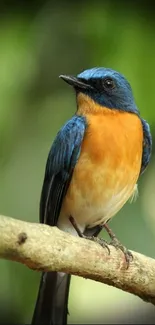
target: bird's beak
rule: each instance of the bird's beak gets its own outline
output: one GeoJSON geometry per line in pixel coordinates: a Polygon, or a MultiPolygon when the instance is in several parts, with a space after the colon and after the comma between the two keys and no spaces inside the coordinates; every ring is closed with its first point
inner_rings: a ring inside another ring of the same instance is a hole
{"type": "Polygon", "coordinates": [[[60,75],[59,77],[69,84],[70,85],[76,88],[85,89],[91,89],[92,91],[93,87],[92,86],[83,81],[82,81],[78,78],[74,76],[66,75],[60,75]]]}

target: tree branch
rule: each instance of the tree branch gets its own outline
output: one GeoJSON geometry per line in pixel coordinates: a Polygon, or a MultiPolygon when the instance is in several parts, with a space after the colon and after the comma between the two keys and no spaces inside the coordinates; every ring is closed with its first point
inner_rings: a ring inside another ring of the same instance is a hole
{"type": "Polygon", "coordinates": [[[39,271],[60,271],[102,282],[106,284],[111,285],[136,295],[148,302],[150,302],[155,306],[155,260],[151,258],[135,252],[132,252],[134,257],[128,269],[126,271],[126,265],[123,253],[112,246],[109,246],[111,252],[109,256],[107,250],[103,248],[100,245],[89,240],[79,238],[61,231],[56,227],[50,227],[46,225],[26,222],[19,220],[3,216],[0,216],[0,258],[7,259],[22,263],[32,269],[39,271]]]}

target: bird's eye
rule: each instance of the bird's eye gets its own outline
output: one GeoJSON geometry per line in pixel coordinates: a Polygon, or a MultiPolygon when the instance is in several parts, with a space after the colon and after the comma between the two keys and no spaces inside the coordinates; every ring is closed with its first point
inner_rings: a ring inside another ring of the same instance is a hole
{"type": "Polygon", "coordinates": [[[103,80],[103,86],[108,89],[112,89],[115,88],[115,84],[113,80],[114,79],[108,78],[107,78],[103,80]]]}

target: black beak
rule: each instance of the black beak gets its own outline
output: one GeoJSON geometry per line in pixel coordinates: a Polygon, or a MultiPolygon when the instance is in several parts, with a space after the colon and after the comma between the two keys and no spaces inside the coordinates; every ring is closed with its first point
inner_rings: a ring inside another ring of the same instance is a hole
{"type": "Polygon", "coordinates": [[[76,77],[68,75],[60,75],[59,77],[69,84],[70,85],[76,88],[85,89],[91,89],[92,91],[93,87],[92,86],[88,84],[84,81],[81,80],[76,77]]]}

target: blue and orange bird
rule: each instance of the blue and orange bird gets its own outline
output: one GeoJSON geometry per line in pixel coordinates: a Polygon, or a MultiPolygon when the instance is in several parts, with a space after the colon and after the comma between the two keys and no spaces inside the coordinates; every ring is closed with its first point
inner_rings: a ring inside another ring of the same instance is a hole
{"type": "MultiPolygon", "coordinates": [[[[65,75],[59,76],[66,82],[74,88],[76,94],[77,108],[75,115],[64,125],[58,133],[50,150],[47,161],[40,203],[40,222],[52,226],[56,226],[60,229],[71,234],[94,238],[98,235],[102,228],[105,227],[112,239],[112,243],[118,245],[124,252],[127,262],[130,254],[118,241],[114,241],[113,234],[107,223],[123,206],[136,191],[138,178],[145,170],[150,160],[152,144],[152,140],[148,123],[142,118],[134,100],[130,84],[123,75],[111,69],[105,68],[93,68],[80,73],[77,77],[65,75]]],[[[68,303],[70,275],[54,272],[42,273],[38,296],[33,317],[32,324],[61,325],[67,323],[68,303]]],[[[106,245],[105,241],[101,242],[106,245]]]]}

